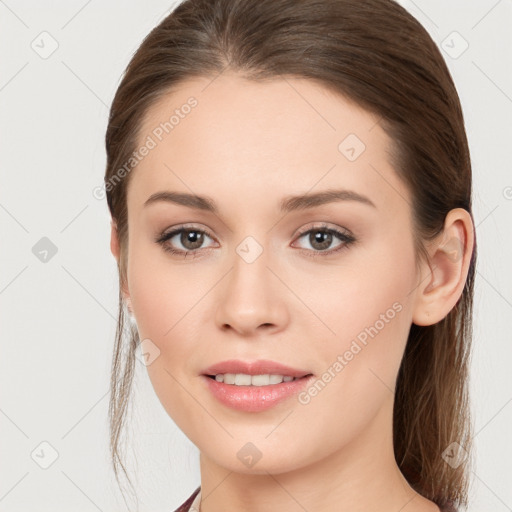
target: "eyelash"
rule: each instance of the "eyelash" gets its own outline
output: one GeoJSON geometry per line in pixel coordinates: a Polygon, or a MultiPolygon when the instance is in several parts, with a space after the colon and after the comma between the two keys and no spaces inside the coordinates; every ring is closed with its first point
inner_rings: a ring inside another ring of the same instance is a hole
{"type": "MultiPolygon", "coordinates": [[[[304,254],[309,257],[328,256],[343,251],[356,242],[356,238],[347,232],[343,232],[333,228],[331,228],[324,224],[298,232],[298,239],[312,232],[321,232],[334,235],[343,242],[334,249],[322,251],[318,251],[307,249],[298,249],[304,254]]],[[[162,246],[163,250],[172,254],[186,257],[191,253],[195,258],[201,249],[189,250],[185,251],[172,248],[166,242],[171,239],[176,235],[184,231],[194,232],[206,235],[213,240],[214,238],[207,230],[197,228],[193,226],[181,226],[171,231],[161,233],[155,242],[162,246]]],[[[212,248],[203,248],[207,250],[212,248]]]]}

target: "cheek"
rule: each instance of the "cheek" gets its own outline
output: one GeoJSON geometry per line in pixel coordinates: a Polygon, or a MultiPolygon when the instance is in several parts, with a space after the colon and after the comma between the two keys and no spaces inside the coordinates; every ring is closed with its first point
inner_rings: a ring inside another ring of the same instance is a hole
{"type": "Polygon", "coordinates": [[[383,242],[380,246],[364,254],[360,252],[354,259],[355,263],[348,266],[346,272],[340,272],[338,278],[333,278],[323,289],[322,293],[316,293],[311,299],[317,308],[318,314],[335,334],[330,335],[331,342],[323,345],[323,354],[326,367],[332,366],[340,355],[346,365],[342,372],[351,387],[366,386],[372,382],[387,386],[393,389],[396,376],[406,344],[412,317],[412,291],[415,285],[415,259],[412,244],[402,242],[402,246],[383,242]]]}
{"type": "Polygon", "coordinates": [[[140,340],[150,340],[159,356],[146,368],[157,393],[166,408],[173,410],[180,401],[187,402],[191,398],[183,395],[179,384],[197,373],[197,369],[193,365],[198,340],[205,339],[204,331],[204,322],[199,321],[198,315],[208,302],[208,294],[218,278],[212,270],[194,271],[191,265],[181,265],[171,261],[160,248],[139,244],[131,250],[127,271],[131,300],[137,323],[140,340]]]}
{"type": "Polygon", "coordinates": [[[208,290],[208,283],[191,275],[190,271],[184,271],[184,267],[171,261],[159,246],[139,244],[130,248],[127,273],[131,299],[141,338],[150,338],[158,345],[163,344],[182,328],[195,305],[208,290]]]}

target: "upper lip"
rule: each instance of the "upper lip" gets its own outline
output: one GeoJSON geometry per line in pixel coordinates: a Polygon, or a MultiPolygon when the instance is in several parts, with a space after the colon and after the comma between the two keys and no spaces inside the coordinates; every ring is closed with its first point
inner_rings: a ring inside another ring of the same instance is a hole
{"type": "Polygon", "coordinates": [[[203,375],[213,375],[230,373],[231,374],[240,374],[257,375],[270,374],[288,376],[299,378],[303,377],[312,373],[301,369],[293,368],[271,360],[259,360],[251,362],[239,360],[227,360],[211,365],[203,371],[203,375]]]}

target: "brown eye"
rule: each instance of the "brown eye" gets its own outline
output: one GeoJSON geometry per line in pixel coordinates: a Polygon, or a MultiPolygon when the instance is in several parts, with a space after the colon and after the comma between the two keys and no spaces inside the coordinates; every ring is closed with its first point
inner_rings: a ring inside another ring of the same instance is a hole
{"type": "Polygon", "coordinates": [[[324,230],[313,230],[309,232],[309,236],[308,240],[311,245],[314,249],[320,250],[322,251],[328,249],[332,243],[333,237],[332,233],[328,232],[324,230]]]}
{"type": "Polygon", "coordinates": [[[180,243],[188,250],[194,250],[200,248],[203,243],[204,239],[204,234],[197,230],[181,230],[180,243]]]}
{"type": "Polygon", "coordinates": [[[311,249],[302,247],[308,256],[314,256],[329,255],[347,248],[356,241],[355,237],[347,231],[348,232],[343,232],[336,229],[325,226],[320,226],[304,231],[299,235],[298,239],[305,239],[311,248],[311,249]],[[331,247],[337,238],[339,241],[332,249],[331,247]]]}
{"type": "Polygon", "coordinates": [[[195,253],[202,249],[205,242],[205,237],[213,239],[205,230],[192,227],[179,227],[163,234],[155,241],[162,246],[164,250],[173,254],[182,255],[186,255],[190,253],[195,253]]]}

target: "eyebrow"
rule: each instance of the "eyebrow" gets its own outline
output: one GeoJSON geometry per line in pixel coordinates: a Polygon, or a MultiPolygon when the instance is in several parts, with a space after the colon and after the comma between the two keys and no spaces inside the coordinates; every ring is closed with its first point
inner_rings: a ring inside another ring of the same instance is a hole
{"type": "MultiPolygon", "coordinates": [[[[311,208],[334,202],[347,201],[351,201],[356,202],[376,208],[375,204],[367,197],[360,194],[354,191],[342,189],[330,189],[323,191],[309,194],[305,194],[293,196],[287,196],[280,202],[280,211],[284,213],[311,208]]],[[[162,191],[153,194],[145,201],[144,207],[157,202],[169,202],[192,208],[219,214],[219,210],[214,200],[209,197],[180,192],[166,191],[162,191]]]]}

